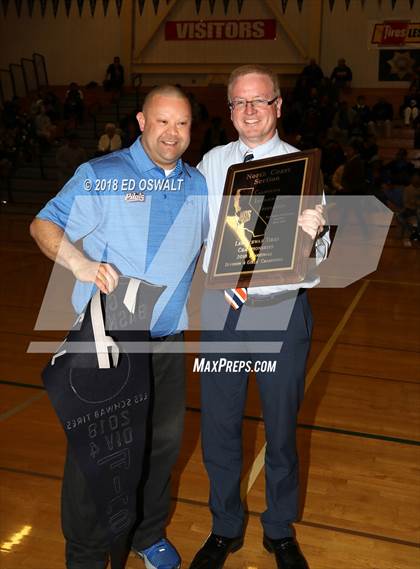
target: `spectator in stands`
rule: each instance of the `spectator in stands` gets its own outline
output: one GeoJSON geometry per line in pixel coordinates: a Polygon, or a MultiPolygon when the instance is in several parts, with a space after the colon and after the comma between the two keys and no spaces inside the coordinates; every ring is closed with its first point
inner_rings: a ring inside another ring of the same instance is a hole
{"type": "Polygon", "coordinates": [[[323,173],[325,182],[328,186],[333,187],[332,180],[331,182],[332,177],[339,166],[345,164],[345,155],[342,147],[337,141],[333,140],[328,140],[325,145],[322,152],[321,168],[323,173]]]}
{"type": "Polygon", "coordinates": [[[113,62],[107,67],[105,79],[103,83],[105,90],[110,91],[121,91],[124,83],[124,69],[120,62],[120,58],[117,56],[115,56],[113,62]]]}
{"type": "Polygon", "coordinates": [[[344,164],[340,164],[336,169],[331,177],[330,182],[330,189],[331,187],[333,193],[340,193],[344,191],[343,185],[342,184],[342,180],[344,169],[344,164]]]}
{"type": "Polygon", "coordinates": [[[385,166],[386,174],[389,180],[389,184],[385,184],[384,191],[388,199],[388,206],[396,212],[404,208],[404,189],[410,182],[410,180],[414,171],[414,166],[408,159],[408,151],[404,148],[397,150],[396,157],[385,166]]]}
{"type": "Polygon", "coordinates": [[[83,93],[76,83],[72,82],[69,87],[66,93],[64,103],[64,118],[68,120],[69,119],[76,119],[79,123],[83,123],[84,115],[84,98],[83,93]]]}
{"type": "Polygon", "coordinates": [[[408,94],[404,98],[402,106],[402,110],[404,122],[405,125],[408,126],[417,118],[419,114],[420,98],[419,94],[414,85],[410,89],[408,94]]]}
{"type": "Polygon", "coordinates": [[[380,97],[375,105],[373,105],[371,113],[372,125],[372,131],[375,136],[379,135],[376,128],[378,125],[383,131],[383,135],[388,138],[391,136],[391,129],[393,117],[393,108],[392,104],[387,101],[384,97],[380,97]]]}
{"type": "Polygon", "coordinates": [[[346,162],[344,166],[341,182],[343,192],[347,195],[364,195],[366,192],[366,187],[365,168],[364,163],[361,157],[361,153],[362,147],[360,141],[352,141],[346,151],[346,162]]]}
{"type": "Polygon", "coordinates": [[[391,183],[400,186],[404,186],[408,185],[411,178],[413,174],[414,169],[414,165],[408,160],[408,153],[406,148],[400,148],[397,152],[395,157],[392,161],[388,163],[386,167],[389,174],[391,183]]]}
{"type": "Polygon", "coordinates": [[[355,120],[355,112],[348,105],[347,101],[341,101],[335,114],[333,120],[330,137],[344,144],[346,144],[348,140],[351,135],[355,120]]]}
{"type": "Polygon", "coordinates": [[[338,90],[342,90],[351,86],[352,78],[352,71],[346,63],[345,58],[339,58],[337,65],[333,70],[331,76],[331,80],[332,82],[338,90]]]}
{"type": "Polygon", "coordinates": [[[410,184],[404,188],[403,199],[403,209],[397,215],[397,219],[408,233],[411,241],[420,241],[420,170],[415,170],[411,178],[410,184]],[[416,225],[412,224],[415,220],[416,225]]]}
{"type": "Polygon", "coordinates": [[[378,153],[379,151],[378,146],[376,142],[375,136],[369,135],[364,138],[362,143],[360,156],[365,163],[367,165],[371,164],[379,159],[378,153]]]}
{"type": "Polygon", "coordinates": [[[324,76],[323,72],[320,66],[316,62],[316,60],[312,58],[307,66],[305,66],[300,75],[305,78],[307,83],[308,87],[318,87],[320,84],[324,76]]]}
{"type": "Polygon", "coordinates": [[[384,187],[388,184],[389,186],[389,179],[387,176],[385,169],[381,160],[377,159],[377,160],[371,162],[370,167],[367,172],[368,194],[373,195],[383,203],[387,206],[388,199],[384,191],[384,187]]]}
{"type": "Polygon", "coordinates": [[[64,185],[73,175],[78,166],[86,161],[87,159],[86,151],[81,147],[79,135],[75,132],[72,132],[67,135],[66,143],[58,149],[56,155],[56,164],[59,172],[57,172],[60,185],[64,185]]]}
{"type": "Polygon", "coordinates": [[[371,112],[370,108],[366,104],[365,98],[362,94],[357,97],[356,105],[352,107],[355,114],[353,130],[353,135],[361,136],[363,137],[367,134],[368,130],[372,131],[373,123],[371,119],[371,112]]]}
{"type": "Polygon", "coordinates": [[[101,136],[98,143],[97,156],[104,155],[120,149],[122,147],[122,143],[120,135],[116,130],[116,125],[113,123],[107,123],[105,126],[105,132],[101,136]]]}
{"type": "Polygon", "coordinates": [[[51,121],[51,120],[45,111],[45,109],[42,104],[39,108],[34,120],[35,131],[38,138],[41,144],[45,144],[49,145],[53,144],[56,138],[57,134],[57,127],[51,121]]]}
{"type": "MultiPolygon", "coordinates": [[[[333,174],[333,186],[340,195],[351,197],[352,196],[365,196],[367,193],[367,187],[364,163],[360,156],[361,150],[361,142],[357,140],[353,140],[346,150],[346,161],[342,169],[340,168],[333,174]]],[[[363,210],[362,197],[357,200],[346,200],[345,207],[341,208],[338,224],[342,226],[346,226],[350,217],[355,217],[357,221],[356,230],[352,237],[357,237],[360,233],[363,238],[368,238],[369,234],[369,230],[368,223],[363,210]]]]}
{"type": "Polygon", "coordinates": [[[48,91],[43,98],[43,104],[47,115],[51,120],[54,123],[60,119],[61,115],[61,108],[60,101],[57,95],[52,91],[48,91]]]}
{"type": "Polygon", "coordinates": [[[214,147],[227,144],[228,143],[226,132],[222,125],[222,121],[221,117],[212,117],[210,127],[206,131],[204,135],[203,143],[201,149],[201,155],[203,155],[214,147]]]}
{"type": "Polygon", "coordinates": [[[44,89],[40,89],[34,102],[31,108],[31,113],[36,115],[40,107],[44,107],[45,114],[50,118],[52,123],[56,123],[60,119],[61,115],[61,110],[59,98],[57,96],[53,91],[47,91],[44,89]]]}

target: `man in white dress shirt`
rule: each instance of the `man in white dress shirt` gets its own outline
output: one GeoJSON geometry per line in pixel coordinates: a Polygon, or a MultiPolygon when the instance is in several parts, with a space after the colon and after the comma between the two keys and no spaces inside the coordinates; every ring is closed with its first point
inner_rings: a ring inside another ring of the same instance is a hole
{"type": "MultiPolygon", "coordinates": [[[[202,318],[202,339],[211,342],[239,342],[243,347],[261,341],[261,352],[222,353],[227,360],[253,362],[260,394],[267,442],[265,465],[267,510],[261,516],[264,532],[263,543],[267,550],[275,554],[278,569],[308,569],[308,565],[295,540],[292,525],[298,515],[298,463],[296,449],[296,427],[298,408],[303,397],[306,359],[309,351],[312,325],[312,319],[305,289],[315,286],[320,280],[310,276],[304,283],[247,289],[247,301],[236,309],[228,306],[222,290],[207,290],[203,299],[202,318]],[[264,360],[275,360],[275,371],[266,372],[257,371],[257,363],[264,360]],[[282,346],[277,353],[270,353],[263,348],[276,341],[282,346]]],[[[245,406],[249,367],[232,366],[229,371],[205,371],[201,376],[202,438],[203,456],[210,482],[210,507],[213,519],[212,533],[194,559],[189,569],[221,569],[228,555],[243,546],[244,510],[240,494],[240,480],[242,464],[242,420],[245,406]]],[[[297,149],[281,141],[277,132],[277,120],[280,116],[282,103],[277,77],[270,70],[258,65],[248,65],[234,69],[228,81],[228,98],[232,121],[239,135],[238,141],[213,149],[204,156],[198,167],[205,176],[209,192],[210,229],[203,269],[207,272],[228,166],[242,162],[295,152],[297,149]]],[[[304,210],[298,220],[300,227],[315,240],[318,261],[325,257],[329,240],[320,236],[325,222],[320,204],[313,209],[304,210]]]]}

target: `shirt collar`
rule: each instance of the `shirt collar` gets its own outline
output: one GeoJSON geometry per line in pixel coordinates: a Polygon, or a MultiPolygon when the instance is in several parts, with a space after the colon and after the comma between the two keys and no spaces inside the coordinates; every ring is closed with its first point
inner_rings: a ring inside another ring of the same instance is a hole
{"type": "Polygon", "coordinates": [[[272,138],[263,144],[258,146],[254,148],[250,148],[239,138],[239,148],[241,153],[243,157],[247,154],[253,153],[254,159],[258,159],[263,158],[270,154],[280,142],[281,142],[277,131],[276,131],[272,138]]]}
{"type": "MultiPolygon", "coordinates": [[[[141,142],[141,136],[130,146],[130,152],[136,164],[141,172],[146,172],[155,169],[159,171],[164,174],[164,170],[159,166],[152,161],[146,152],[141,142]]],[[[190,178],[191,176],[186,164],[185,165],[180,157],[177,162],[174,170],[169,177],[174,177],[179,175],[182,173],[186,173],[190,178]]]]}

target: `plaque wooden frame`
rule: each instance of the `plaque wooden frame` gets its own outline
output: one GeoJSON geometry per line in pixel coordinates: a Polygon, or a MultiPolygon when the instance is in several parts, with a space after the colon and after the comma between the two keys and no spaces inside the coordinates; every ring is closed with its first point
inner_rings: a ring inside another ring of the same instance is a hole
{"type": "Polygon", "coordinates": [[[305,278],[308,260],[313,244],[309,236],[298,226],[297,218],[304,209],[314,208],[314,196],[322,193],[320,170],[321,151],[317,148],[306,151],[293,153],[232,165],[227,172],[222,201],[215,234],[206,282],[208,288],[227,288],[277,285],[302,282],[305,278]],[[247,209],[241,207],[241,199],[247,209]]]}

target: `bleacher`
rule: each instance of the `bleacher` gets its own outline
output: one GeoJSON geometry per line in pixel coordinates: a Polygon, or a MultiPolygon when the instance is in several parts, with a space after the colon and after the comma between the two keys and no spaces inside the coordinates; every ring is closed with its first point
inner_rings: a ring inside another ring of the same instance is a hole
{"type": "MultiPolygon", "coordinates": [[[[59,190],[55,160],[56,145],[42,152],[31,162],[27,164],[21,160],[14,171],[10,180],[0,179],[1,199],[9,202],[8,207],[24,206],[29,211],[35,211],[59,190]]],[[[107,122],[118,123],[120,119],[136,110],[148,89],[144,88],[137,90],[131,87],[126,88],[119,101],[113,101],[112,95],[99,87],[84,88],[86,119],[82,125],[74,125],[80,139],[81,145],[86,151],[89,158],[94,157],[98,138],[102,133],[107,122]]],[[[399,148],[407,148],[409,159],[420,168],[420,149],[414,149],[414,130],[405,126],[399,117],[393,121],[391,138],[377,138],[380,158],[386,162],[392,160],[399,148]]],[[[220,116],[228,136],[233,139],[235,135],[226,101],[226,89],[224,85],[212,85],[208,87],[192,87],[188,89],[200,103],[206,107],[209,117],[220,116]]],[[[373,105],[380,96],[384,96],[394,105],[394,116],[398,117],[399,109],[405,90],[401,89],[390,89],[386,91],[375,89],[353,89],[343,97],[353,106],[358,95],[364,95],[369,106],[373,105]]],[[[201,147],[205,131],[209,125],[209,120],[194,123],[190,146],[184,156],[185,160],[194,165],[201,159],[201,147]]],[[[67,86],[49,87],[63,100],[67,86]]]]}
{"type": "Polygon", "coordinates": [[[383,97],[393,105],[394,113],[394,119],[390,138],[378,137],[376,141],[379,148],[379,157],[386,162],[392,160],[395,156],[398,149],[403,148],[408,149],[408,157],[418,169],[420,166],[420,149],[414,149],[414,130],[410,127],[404,126],[400,113],[400,107],[407,89],[392,89],[364,88],[354,88],[350,93],[346,93],[343,97],[351,106],[355,105],[357,97],[362,94],[365,97],[367,106],[371,107],[376,103],[379,97],[383,97]]]}

